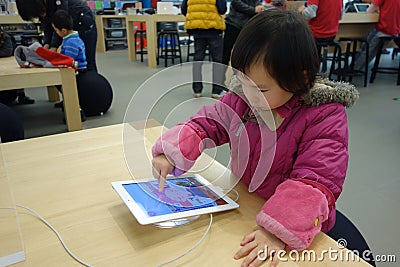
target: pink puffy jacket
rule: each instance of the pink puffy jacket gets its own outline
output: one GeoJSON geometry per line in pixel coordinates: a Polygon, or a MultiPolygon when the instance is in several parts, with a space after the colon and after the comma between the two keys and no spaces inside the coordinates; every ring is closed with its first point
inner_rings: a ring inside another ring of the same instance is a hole
{"type": "Polygon", "coordinates": [[[248,120],[251,110],[240,90],[241,86],[236,81],[231,84],[233,92],[227,94],[218,102],[204,107],[187,122],[173,127],[162,136],[153,147],[153,157],[165,153],[174,162],[175,168],[172,174],[179,175],[190,169],[203,150],[214,145],[220,145],[229,142],[231,150],[231,171],[259,195],[267,200],[256,219],[257,223],[275,235],[287,244],[288,249],[302,250],[308,247],[317,233],[321,231],[326,232],[332,228],[335,222],[335,202],[342,190],[348,163],[348,130],[345,106],[350,107],[358,97],[358,92],[349,84],[324,81],[310,91],[308,95],[302,97],[294,96],[284,105],[275,110],[284,119],[277,129],[273,130],[260,120],[248,120]]]}

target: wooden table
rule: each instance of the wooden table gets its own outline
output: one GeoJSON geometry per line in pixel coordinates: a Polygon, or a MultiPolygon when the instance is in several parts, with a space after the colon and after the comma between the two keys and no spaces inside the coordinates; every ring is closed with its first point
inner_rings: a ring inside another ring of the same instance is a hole
{"type": "Polygon", "coordinates": [[[61,84],[62,88],[64,104],[64,111],[68,130],[71,131],[81,130],[82,126],[78,96],[74,70],[70,68],[20,68],[14,57],[0,58],[0,90],[7,90],[25,88],[25,89],[35,87],[48,86],[49,99],[53,101],[59,98],[57,90],[52,86],[61,84]]]}
{"type": "Polygon", "coordinates": [[[336,40],[341,37],[367,37],[370,32],[374,29],[379,19],[379,14],[377,13],[369,14],[371,13],[345,13],[339,23],[339,28],[336,40]]]}
{"type": "Polygon", "coordinates": [[[152,68],[156,68],[157,66],[156,58],[157,50],[157,22],[185,22],[185,16],[181,15],[153,14],[155,15],[126,15],[127,35],[128,41],[128,45],[129,61],[136,61],[136,42],[134,39],[134,31],[132,22],[145,22],[146,24],[147,52],[148,50],[148,66],[152,68]]]}
{"type": "MultiPolygon", "coordinates": [[[[94,266],[154,266],[179,255],[196,243],[204,233],[209,223],[209,215],[204,215],[190,224],[173,229],[160,229],[153,226],[143,226],[138,224],[135,219],[111,187],[111,182],[131,179],[124,159],[122,141],[122,124],[37,138],[4,144],[3,150],[16,203],[30,207],[47,219],[60,233],[69,247],[78,257],[94,266]]],[[[242,184],[238,184],[236,188],[239,192],[239,209],[215,214],[211,230],[199,247],[170,266],[240,266],[241,261],[235,261],[232,256],[239,248],[240,239],[255,227],[255,216],[265,201],[254,194],[250,194],[242,184]]],[[[25,246],[26,261],[14,266],[78,266],[65,252],[55,236],[43,223],[25,211],[19,209],[19,218],[25,246]]],[[[136,126],[125,125],[129,131],[129,145],[137,150],[128,161],[136,161],[135,174],[137,178],[146,178],[151,176],[150,161],[147,156],[140,153],[142,146],[150,149],[153,142],[161,133],[161,127],[154,125],[146,130],[145,139],[136,126]]],[[[317,262],[281,262],[279,266],[370,266],[364,262],[333,262],[325,260],[317,262]]],[[[311,247],[317,254],[328,248],[337,249],[336,242],[323,234],[318,234],[311,247]]],[[[211,179],[225,168],[215,161],[202,175],[206,178],[211,179]]]]}
{"type": "MultiPolygon", "coordinates": [[[[128,48],[130,62],[136,60],[136,51],[135,53],[136,42],[134,39],[134,31],[132,22],[146,22],[146,29],[148,56],[148,66],[156,69],[157,37],[157,22],[185,22],[185,17],[182,15],[125,15],[127,28],[128,48]]],[[[364,13],[366,14],[354,13],[345,13],[339,24],[339,31],[337,37],[337,39],[341,37],[366,37],[370,31],[374,29],[379,18],[379,13],[372,14],[364,13]]],[[[286,2],[290,5],[290,9],[296,9],[299,4],[303,4],[303,2],[286,2]]]]}
{"type": "Polygon", "coordinates": [[[34,23],[36,24],[40,22],[36,19],[32,22],[33,21],[26,21],[22,20],[22,18],[18,15],[0,15],[0,25],[3,24],[21,24],[34,23]]]}

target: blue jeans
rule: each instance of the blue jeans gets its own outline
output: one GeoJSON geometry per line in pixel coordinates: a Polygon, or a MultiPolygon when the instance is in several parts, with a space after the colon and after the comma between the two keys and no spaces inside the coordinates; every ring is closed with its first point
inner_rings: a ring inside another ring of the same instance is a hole
{"type": "Polygon", "coordinates": [[[354,70],[361,71],[365,70],[365,64],[369,64],[373,58],[377,55],[378,51],[378,46],[380,41],[379,37],[388,36],[390,37],[391,35],[380,32],[375,29],[368,35],[367,40],[368,44],[369,42],[369,53],[367,61],[366,58],[366,48],[364,43],[360,51],[356,56],[355,62],[354,65],[354,70]]]}
{"type": "Polygon", "coordinates": [[[213,64],[212,77],[213,81],[212,90],[212,94],[219,94],[223,89],[224,76],[223,69],[221,64],[222,60],[223,44],[222,34],[220,34],[212,37],[195,37],[194,42],[194,46],[195,50],[193,67],[192,71],[193,77],[193,89],[194,93],[201,93],[203,88],[202,79],[202,61],[204,60],[207,47],[207,45],[213,62],[220,64],[213,64]]]}

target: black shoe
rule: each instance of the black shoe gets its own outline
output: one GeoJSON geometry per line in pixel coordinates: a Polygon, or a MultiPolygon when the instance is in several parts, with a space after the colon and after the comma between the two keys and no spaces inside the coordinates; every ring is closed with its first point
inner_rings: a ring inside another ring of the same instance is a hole
{"type": "Polygon", "coordinates": [[[390,54],[390,51],[386,49],[383,49],[382,52],[382,54],[390,54]]]}
{"type": "Polygon", "coordinates": [[[28,97],[29,96],[22,95],[24,96],[18,96],[18,104],[22,104],[20,105],[27,104],[34,104],[35,102],[35,100],[28,97]]]}
{"type": "Polygon", "coordinates": [[[55,108],[63,108],[64,106],[63,105],[63,101],[58,101],[60,102],[56,102],[54,105],[55,108]]]}

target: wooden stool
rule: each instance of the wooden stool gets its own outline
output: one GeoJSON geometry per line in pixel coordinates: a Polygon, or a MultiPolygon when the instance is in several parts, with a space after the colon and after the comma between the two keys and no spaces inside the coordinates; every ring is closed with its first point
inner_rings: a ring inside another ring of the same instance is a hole
{"type": "Polygon", "coordinates": [[[143,62],[143,55],[146,54],[147,54],[147,50],[144,49],[144,41],[146,37],[146,30],[144,30],[144,22],[141,22],[139,28],[135,31],[134,35],[135,43],[136,43],[139,37],[140,46],[139,44],[140,49],[138,51],[136,44],[135,46],[137,56],[139,54],[140,54],[141,62],[143,62]]]}
{"type": "Polygon", "coordinates": [[[328,78],[332,80],[332,74],[335,74],[337,76],[337,80],[341,80],[341,63],[342,57],[340,44],[337,42],[332,41],[326,42],[321,41],[323,42],[316,41],[317,48],[320,55],[320,62],[322,65],[320,72],[326,72],[327,68],[327,62],[331,60],[331,65],[328,78]],[[330,47],[334,48],[334,51],[332,56],[328,56],[328,52],[329,48],[330,47]],[[338,65],[337,69],[336,67],[336,62],[338,65]]]}
{"type": "Polygon", "coordinates": [[[359,73],[364,74],[364,87],[368,86],[367,85],[368,75],[368,62],[365,62],[365,68],[363,71],[355,70],[354,69],[355,58],[357,54],[358,44],[361,43],[365,46],[366,55],[365,60],[367,60],[369,55],[369,44],[366,38],[350,37],[344,37],[339,39],[339,43],[342,42],[346,42],[346,49],[345,53],[341,53],[344,60],[344,65],[342,69],[341,75],[341,79],[345,82],[346,75],[349,79],[348,82],[352,82],[353,77],[359,73]],[[350,65],[348,64],[350,60],[350,65]]]}
{"type": "Polygon", "coordinates": [[[157,22],[157,29],[158,33],[157,38],[158,49],[157,56],[157,65],[159,65],[159,58],[163,58],[165,63],[165,67],[167,67],[167,63],[168,59],[171,59],[173,65],[175,62],[175,58],[179,58],[182,65],[181,47],[180,44],[178,26],[178,22],[157,22]]]}
{"type": "Polygon", "coordinates": [[[400,41],[400,37],[385,36],[383,37],[379,37],[380,40],[378,46],[378,52],[376,56],[370,79],[370,83],[373,83],[376,77],[377,72],[378,73],[397,74],[397,85],[400,85],[400,60],[399,62],[399,66],[398,68],[388,67],[379,67],[380,60],[382,52],[382,50],[384,47],[385,43],[390,42],[388,41],[395,40],[396,45],[399,45],[400,41]]]}
{"type": "Polygon", "coordinates": [[[177,30],[161,30],[158,35],[158,47],[157,66],[159,63],[159,58],[163,58],[165,63],[165,67],[167,67],[167,63],[168,59],[172,59],[172,64],[175,64],[175,58],[179,58],[181,64],[182,63],[181,50],[179,38],[179,34],[177,30]]]}

